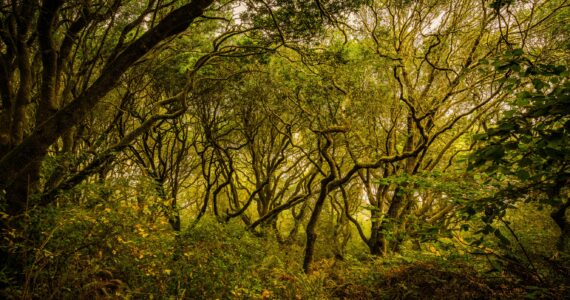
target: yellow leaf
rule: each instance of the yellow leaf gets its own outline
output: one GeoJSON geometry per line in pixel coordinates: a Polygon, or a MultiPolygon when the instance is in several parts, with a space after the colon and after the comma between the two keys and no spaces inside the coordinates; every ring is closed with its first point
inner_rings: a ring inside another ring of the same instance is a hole
{"type": "Polygon", "coordinates": [[[261,294],[261,297],[264,299],[269,299],[271,296],[271,291],[264,289],[261,294]]]}
{"type": "Polygon", "coordinates": [[[428,247],[428,251],[431,251],[429,252],[433,253],[437,256],[441,255],[440,254],[439,252],[433,245],[429,245],[428,247]]]}
{"type": "Polygon", "coordinates": [[[173,270],[167,269],[163,270],[163,271],[166,275],[170,275],[172,271],[173,270]]]}

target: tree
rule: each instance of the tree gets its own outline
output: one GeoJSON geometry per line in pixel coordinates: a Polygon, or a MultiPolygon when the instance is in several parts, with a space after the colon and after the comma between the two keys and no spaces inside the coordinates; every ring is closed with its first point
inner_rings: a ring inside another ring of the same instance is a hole
{"type": "Polygon", "coordinates": [[[40,7],[35,1],[19,1],[3,7],[2,36],[3,49],[1,64],[3,85],[1,118],[2,138],[0,166],[0,181],[7,200],[8,211],[13,214],[21,213],[25,208],[29,193],[37,190],[41,163],[49,148],[66,132],[81,122],[92,108],[118,84],[122,75],[146,54],[165,40],[185,30],[214,1],[208,0],[197,0],[177,6],[173,3],[165,6],[158,1],[149,1],[145,7],[127,6],[116,0],[109,6],[99,6],[95,4],[58,1],[43,1],[40,7]],[[38,103],[35,122],[30,119],[31,103],[38,103]],[[41,69],[32,64],[35,55],[41,59],[41,69]],[[92,44],[101,46],[94,52],[89,48],[92,44]],[[35,25],[39,35],[31,34],[35,25]],[[127,20],[119,19],[126,14],[127,20]]]}
{"type": "Polygon", "coordinates": [[[398,162],[391,161],[357,172],[366,192],[366,205],[370,210],[371,234],[367,237],[356,219],[350,220],[359,230],[360,236],[368,245],[372,253],[385,254],[396,249],[415,221],[427,225],[422,219],[434,220],[452,216],[458,206],[451,202],[448,194],[440,194],[439,199],[428,199],[418,192],[417,176],[447,171],[459,152],[470,149],[466,136],[499,109],[509,94],[505,89],[507,74],[489,68],[486,62],[501,53],[500,49],[526,45],[525,37],[541,31],[542,24],[555,16],[558,10],[565,7],[566,3],[558,3],[553,6],[546,2],[537,2],[530,6],[511,3],[495,8],[484,2],[462,1],[429,1],[425,2],[376,1],[360,12],[361,27],[357,35],[360,39],[355,49],[346,48],[345,52],[339,51],[349,69],[363,70],[363,75],[353,71],[346,72],[354,76],[336,77],[336,85],[345,90],[350,102],[343,114],[352,126],[347,146],[354,161],[358,161],[362,156],[374,154],[388,156],[421,148],[418,152],[398,162]],[[532,18],[535,10],[544,12],[544,18],[532,18]],[[511,29],[515,18],[518,22],[518,31],[511,29]],[[360,75],[360,81],[355,80],[354,74],[360,75]],[[396,238],[387,239],[388,235],[396,238]]]}
{"type": "Polygon", "coordinates": [[[482,134],[476,136],[480,146],[473,155],[470,168],[474,170],[482,170],[492,179],[491,183],[496,189],[496,193],[488,200],[474,204],[478,211],[485,211],[483,221],[491,227],[493,220],[502,219],[508,208],[515,207],[519,201],[535,202],[552,207],[551,216],[561,231],[557,246],[560,251],[570,251],[570,224],[567,213],[570,202],[568,198],[568,187],[570,183],[570,87],[569,74],[565,66],[559,66],[534,62],[524,55],[522,49],[515,49],[504,56],[496,66],[506,72],[512,72],[512,82],[511,89],[518,92],[509,103],[509,107],[494,126],[490,127],[482,134]]]}

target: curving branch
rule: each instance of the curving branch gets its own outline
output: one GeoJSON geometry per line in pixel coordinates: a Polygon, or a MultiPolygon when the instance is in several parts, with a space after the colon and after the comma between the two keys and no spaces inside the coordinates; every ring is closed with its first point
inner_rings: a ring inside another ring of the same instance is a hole
{"type": "Polygon", "coordinates": [[[78,97],[42,123],[25,139],[0,159],[0,181],[3,187],[9,186],[15,180],[29,167],[31,163],[42,159],[46,154],[47,149],[53,144],[69,129],[83,120],[90,110],[116,85],[123,74],[134,64],[162,41],[183,31],[211,4],[214,0],[195,0],[171,12],[154,27],[149,30],[117,55],[114,59],[108,62],[98,79],[78,97]]]}

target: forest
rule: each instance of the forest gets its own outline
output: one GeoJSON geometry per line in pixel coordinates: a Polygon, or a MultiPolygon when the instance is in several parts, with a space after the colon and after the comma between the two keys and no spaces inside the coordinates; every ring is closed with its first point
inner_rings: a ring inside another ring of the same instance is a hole
{"type": "Polygon", "coordinates": [[[568,299],[570,287],[570,0],[28,0],[1,0],[0,15],[0,299],[568,299]]]}

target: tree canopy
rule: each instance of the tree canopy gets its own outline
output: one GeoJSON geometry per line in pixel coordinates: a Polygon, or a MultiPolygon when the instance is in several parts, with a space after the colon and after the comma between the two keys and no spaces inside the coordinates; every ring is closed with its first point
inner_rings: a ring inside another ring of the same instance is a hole
{"type": "Polygon", "coordinates": [[[569,206],[569,83],[568,78],[570,1],[564,0],[358,0],[240,0],[56,1],[13,0],[0,3],[0,194],[2,295],[9,298],[121,297],[232,298],[297,298],[444,297],[447,288],[465,297],[479,285],[488,289],[472,297],[562,297],[568,289],[570,243],[569,206]],[[420,280],[432,276],[445,285],[435,290],[420,280]],[[405,282],[399,287],[393,286],[390,277],[405,282]],[[400,258],[401,268],[387,269],[400,258]],[[453,268],[469,269],[463,276],[453,268]]]}

